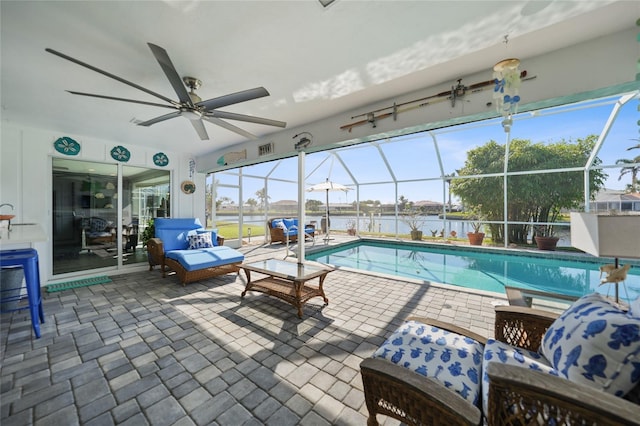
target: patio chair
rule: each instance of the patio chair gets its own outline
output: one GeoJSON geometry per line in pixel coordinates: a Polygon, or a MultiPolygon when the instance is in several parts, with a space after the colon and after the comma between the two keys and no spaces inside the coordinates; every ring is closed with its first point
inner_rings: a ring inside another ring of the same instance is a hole
{"type": "Polygon", "coordinates": [[[369,412],[368,426],[377,425],[377,413],[389,416],[411,425],[481,424],[484,420],[490,425],[561,424],[640,425],[640,301],[633,313],[619,312],[594,299],[581,298],[561,315],[519,306],[496,306],[495,339],[487,339],[450,324],[414,317],[397,330],[373,356],[360,364],[367,407],[369,412]],[[617,340],[613,338],[611,352],[599,353],[600,349],[584,342],[582,354],[574,350],[556,355],[561,362],[558,368],[539,368],[549,345],[565,343],[560,327],[574,320],[574,337],[585,342],[595,341],[598,335],[614,336],[617,330],[625,330],[617,340]],[[448,369],[427,371],[428,378],[412,370],[411,356],[426,357],[428,344],[420,350],[416,340],[408,342],[415,346],[408,352],[407,340],[422,324],[424,336],[440,333],[442,339],[429,342],[436,355],[461,356],[461,364],[450,363],[448,369]],[[474,391],[470,364],[477,361],[468,349],[484,346],[482,350],[482,377],[474,391]],[[611,393],[620,381],[631,378],[630,389],[622,398],[611,393]],[[618,364],[618,372],[610,376],[608,368],[618,364]],[[592,320],[587,319],[591,313],[602,316],[592,320]],[[450,380],[447,375],[462,373],[450,380]],[[600,389],[600,385],[607,386],[607,391],[600,389]]]}
{"type": "Polygon", "coordinates": [[[150,272],[155,265],[159,265],[164,279],[167,269],[175,271],[183,286],[188,283],[228,273],[235,273],[239,271],[239,265],[244,261],[244,255],[240,252],[224,245],[224,238],[218,235],[216,230],[204,230],[198,218],[156,218],[154,222],[155,230],[155,238],[151,238],[147,244],[149,267],[150,272]]]}

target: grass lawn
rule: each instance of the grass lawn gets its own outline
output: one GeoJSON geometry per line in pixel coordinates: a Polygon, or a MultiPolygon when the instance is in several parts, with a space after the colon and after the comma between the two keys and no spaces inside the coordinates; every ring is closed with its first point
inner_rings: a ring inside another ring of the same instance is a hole
{"type": "MultiPolygon", "coordinates": [[[[213,227],[218,229],[218,234],[222,236],[226,239],[238,239],[238,222],[233,222],[217,221],[216,225],[217,226],[213,227]]],[[[246,237],[249,235],[249,227],[251,230],[251,237],[260,236],[264,236],[264,228],[260,226],[252,225],[248,225],[244,224],[242,231],[243,236],[246,237]]]]}

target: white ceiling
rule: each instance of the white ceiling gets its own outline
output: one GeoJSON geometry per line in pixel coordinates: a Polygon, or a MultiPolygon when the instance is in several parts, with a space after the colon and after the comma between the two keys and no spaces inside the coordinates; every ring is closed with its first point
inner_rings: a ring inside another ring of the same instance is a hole
{"type": "MultiPolygon", "coordinates": [[[[148,127],[137,126],[132,121],[150,119],[171,111],[162,108],[72,95],[69,90],[155,102],[163,102],[143,92],[44,51],[49,47],[176,100],[176,95],[147,45],[147,41],[164,47],[181,76],[191,75],[204,81],[198,93],[203,100],[263,85],[272,95],[220,109],[284,121],[292,128],[409,92],[447,82],[487,69],[503,57],[516,56],[523,59],[634,26],[640,12],[639,1],[358,1],[338,0],[326,9],[317,0],[289,1],[0,1],[1,24],[1,121],[52,130],[63,135],[94,137],[131,145],[139,144],[163,150],[204,154],[246,141],[244,137],[206,122],[211,141],[201,141],[187,120],[180,117],[148,127]],[[509,43],[502,42],[507,33],[509,43]]],[[[282,129],[230,120],[230,122],[261,137],[282,129]]]]}

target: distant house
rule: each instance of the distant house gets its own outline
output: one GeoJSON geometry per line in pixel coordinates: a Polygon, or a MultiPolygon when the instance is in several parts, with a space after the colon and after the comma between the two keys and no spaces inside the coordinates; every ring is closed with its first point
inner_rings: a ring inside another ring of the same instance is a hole
{"type": "Polygon", "coordinates": [[[434,214],[442,213],[443,209],[443,203],[429,200],[422,200],[413,203],[414,207],[419,209],[423,212],[429,214],[429,213],[434,214]]]}
{"type": "Polygon", "coordinates": [[[269,210],[273,212],[289,213],[293,213],[297,212],[298,208],[298,202],[295,200],[278,200],[280,201],[273,202],[269,204],[269,210]]]}
{"type": "Polygon", "coordinates": [[[590,211],[595,212],[607,212],[611,211],[630,212],[640,212],[640,194],[636,193],[627,193],[622,190],[616,190],[604,189],[597,194],[595,201],[590,202],[590,211]]]}
{"type": "Polygon", "coordinates": [[[345,211],[352,211],[355,209],[354,208],[353,204],[345,203],[334,203],[330,202],[329,205],[329,209],[331,213],[345,211]]]}

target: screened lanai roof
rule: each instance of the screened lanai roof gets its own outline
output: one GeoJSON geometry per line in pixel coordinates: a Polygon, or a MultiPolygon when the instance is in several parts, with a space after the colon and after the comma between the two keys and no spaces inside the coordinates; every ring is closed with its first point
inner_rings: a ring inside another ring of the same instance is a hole
{"type": "MultiPolygon", "coordinates": [[[[509,134],[502,128],[502,117],[456,125],[444,125],[440,128],[381,139],[305,155],[305,187],[328,180],[351,187],[353,191],[335,194],[331,200],[336,203],[352,203],[356,201],[377,200],[384,204],[394,204],[401,195],[414,202],[437,201],[446,204],[448,196],[446,180],[458,178],[457,171],[463,167],[468,151],[492,140],[506,145],[507,139],[528,139],[535,143],[549,144],[562,140],[572,141],[592,135],[599,135],[594,154],[603,162],[598,166],[608,170],[607,188],[624,188],[625,182],[618,179],[620,167],[615,162],[622,158],[635,157],[627,149],[638,142],[638,91],[556,107],[516,114],[509,134]]],[[[242,167],[244,200],[263,188],[267,188],[271,203],[283,199],[297,199],[298,156],[242,167]]],[[[219,184],[237,184],[238,169],[214,174],[219,184]]],[[[324,200],[324,194],[306,193],[306,199],[324,200]]]]}

